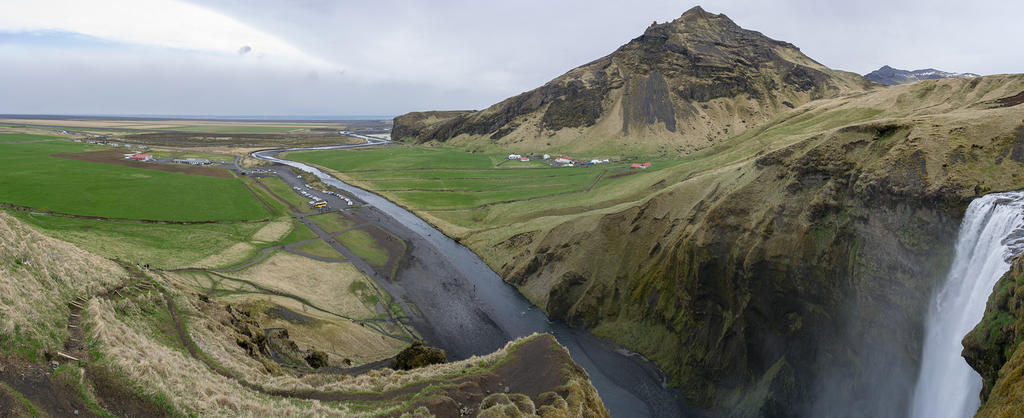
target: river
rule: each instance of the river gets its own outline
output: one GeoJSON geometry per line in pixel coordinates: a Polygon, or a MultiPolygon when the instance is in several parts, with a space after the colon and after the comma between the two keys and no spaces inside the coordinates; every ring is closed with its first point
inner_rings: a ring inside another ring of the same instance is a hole
{"type": "Polygon", "coordinates": [[[365,202],[363,212],[383,227],[406,241],[409,247],[405,262],[394,280],[383,279],[370,270],[367,274],[386,290],[409,312],[413,326],[431,344],[444,348],[453,360],[492,352],[511,340],[537,332],[552,334],[567,348],[575,361],[587,371],[612,417],[683,416],[684,407],[675,390],[666,387],[664,375],[652,362],[582,330],[572,328],[558,320],[551,320],[490,268],[477,255],[409,211],[378,195],[343,182],[312,166],[275,157],[285,152],[340,149],[389,144],[385,140],[368,139],[366,144],[254,151],[253,158],[290,166],[313,174],[329,185],[344,191],[365,202]]]}

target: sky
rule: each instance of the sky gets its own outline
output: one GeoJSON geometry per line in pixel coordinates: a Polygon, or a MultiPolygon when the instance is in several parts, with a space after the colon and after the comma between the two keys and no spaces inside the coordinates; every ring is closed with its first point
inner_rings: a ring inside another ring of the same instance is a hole
{"type": "Polygon", "coordinates": [[[716,1],[528,0],[497,2],[473,0],[32,0],[0,0],[0,114],[154,115],[216,115],[391,116],[411,111],[439,109],[478,109],[539,86],[573,68],[603,56],[642,33],[653,22],[671,21],[698,3],[711,13],[724,13],[741,26],[796,45],[810,57],[830,67],[864,74],[884,65],[907,69],[928,68],[984,74],[1024,72],[1024,38],[1017,29],[1024,2],[999,0],[956,1],[936,0],[808,0],[716,1]]]}

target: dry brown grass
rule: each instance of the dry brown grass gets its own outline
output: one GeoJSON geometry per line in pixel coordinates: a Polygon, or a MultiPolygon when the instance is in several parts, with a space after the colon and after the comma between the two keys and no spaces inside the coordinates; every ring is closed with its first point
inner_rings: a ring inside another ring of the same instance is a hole
{"type": "Polygon", "coordinates": [[[252,253],[255,248],[252,244],[243,242],[233,245],[220,252],[211,255],[194,263],[193,267],[204,268],[216,268],[239,263],[245,260],[252,253]]]}
{"type": "Polygon", "coordinates": [[[309,401],[279,398],[263,395],[244,388],[235,381],[213,373],[203,364],[179,352],[153,341],[118,319],[110,302],[100,299],[93,299],[87,307],[88,321],[92,337],[105,357],[104,363],[129,380],[141,386],[144,393],[168,400],[175,409],[188,415],[237,417],[286,416],[326,416],[342,414],[349,416],[359,416],[344,405],[327,406],[315,401],[309,401]]]}
{"type": "Polygon", "coordinates": [[[244,270],[229,275],[255,283],[267,288],[302,297],[315,305],[335,313],[351,317],[360,318],[372,317],[375,313],[372,306],[367,306],[359,297],[348,290],[352,282],[359,281],[372,286],[368,278],[350,263],[329,263],[317,261],[286,252],[278,252],[263,262],[244,270]]]}
{"type": "Polygon", "coordinates": [[[274,242],[284,237],[291,231],[293,224],[290,217],[269,223],[252,236],[252,241],[267,242],[274,242]]]}
{"type": "Polygon", "coordinates": [[[35,358],[45,352],[52,352],[61,346],[66,334],[66,325],[69,312],[67,304],[77,296],[100,293],[124,280],[126,273],[113,262],[90,254],[68,243],[42,235],[8,214],[0,212],[0,342],[4,349],[12,349],[35,358]]]}

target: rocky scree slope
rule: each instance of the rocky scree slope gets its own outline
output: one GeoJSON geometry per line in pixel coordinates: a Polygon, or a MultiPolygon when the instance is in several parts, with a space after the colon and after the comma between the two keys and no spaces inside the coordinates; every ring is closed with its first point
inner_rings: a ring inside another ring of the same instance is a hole
{"type": "Polygon", "coordinates": [[[463,235],[462,240],[548,314],[614,340],[655,360],[681,389],[691,405],[706,408],[712,415],[903,416],[916,377],[923,335],[923,317],[932,289],[948,268],[960,219],[970,199],[985,193],[1024,188],[1024,108],[1016,98],[1024,89],[1024,75],[929,81],[810,103],[758,128],[693,155],[637,200],[569,215],[541,216],[506,229],[463,235]]]}
{"type": "Polygon", "coordinates": [[[480,146],[484,144],[521,151],[547,151],[637,153],[659,152],[672,155],[696,151],[770,120],[773,116],[814,99],[867,89],[870,84],[857,74],[831,70],[808,58],[791,44],[770,39],[759,33],[741,28],[723,14],[711,14],[696,6],[672,22],[651,25],[644,33],[607,56],[577,68],[539,87],[479,111],[417,112],[395,117],[392,135],[395,140],[480,146]]]}

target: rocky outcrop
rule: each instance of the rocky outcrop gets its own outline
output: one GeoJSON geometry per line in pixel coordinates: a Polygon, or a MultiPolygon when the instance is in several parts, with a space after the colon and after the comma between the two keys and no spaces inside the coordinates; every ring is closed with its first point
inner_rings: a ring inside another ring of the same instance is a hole
{"type": "Polygon", "coordinates": [[[442,364],[447,362],[445,351],[441,349],[432,347],[425,346],[419,341],[415,341],[407,348],[398,353],[395,358],[393,368],[397,370],[409,370],[435,364],[442,364]]]}
{"type": "Polygon", "coordinates": [[[791,44],[770,39],[759,33],[741,28],[724,15],[709,13],[697,6],[672,22],[653,24],[641,35],[609,55],[572,70],[542,86],[476,112],[416,112],[394,118],[393,139],[411,142],[445,142],[456,138],[464,142],[480,142],[530,151],[554,149],[581,150],[605,149],[612,144],[619,150],[688,152],[707,147],[741,131],[764,123],[777,114],[816,98],[836,96],[840,93],[867,89],[869,83],[858,75],[831,70],[811,60],[791,44]]]}
{"type": "Polygon", "coordinates": [[[248,356],[260,362],[267,372],[276,375],[282,374],[281,366],[302,369],[312,368],[316,369],[327,366],[329,358],[325,352],[310,347],[305,350],[300,349],[296,343],[290,339],[287,329],[281,328],[263,328],[258,319],[259,315],[251,306],[226,304],[221,311],[218,303],[202,295],[200,298],[207,306],[208,311],[215,315],[223,325],[229,326],[234,332],[236,344],[244,350],[248,356]]]}
{"type": "Polygon", "coordinates": [[[989,298],[983,319],[963,340],[963,356],[971,367],[981,374],[983,381],[983,388],[980,395],[982,402],[977,417],[997,417],[1019,416],[1024,409],[1024,382],[1021,378],[1024,374],[1024,351],[1020,344],[1024,339],[1024,256],[1019,256],[1014,261],[1011,268],[996,284],[989,298]]]}

